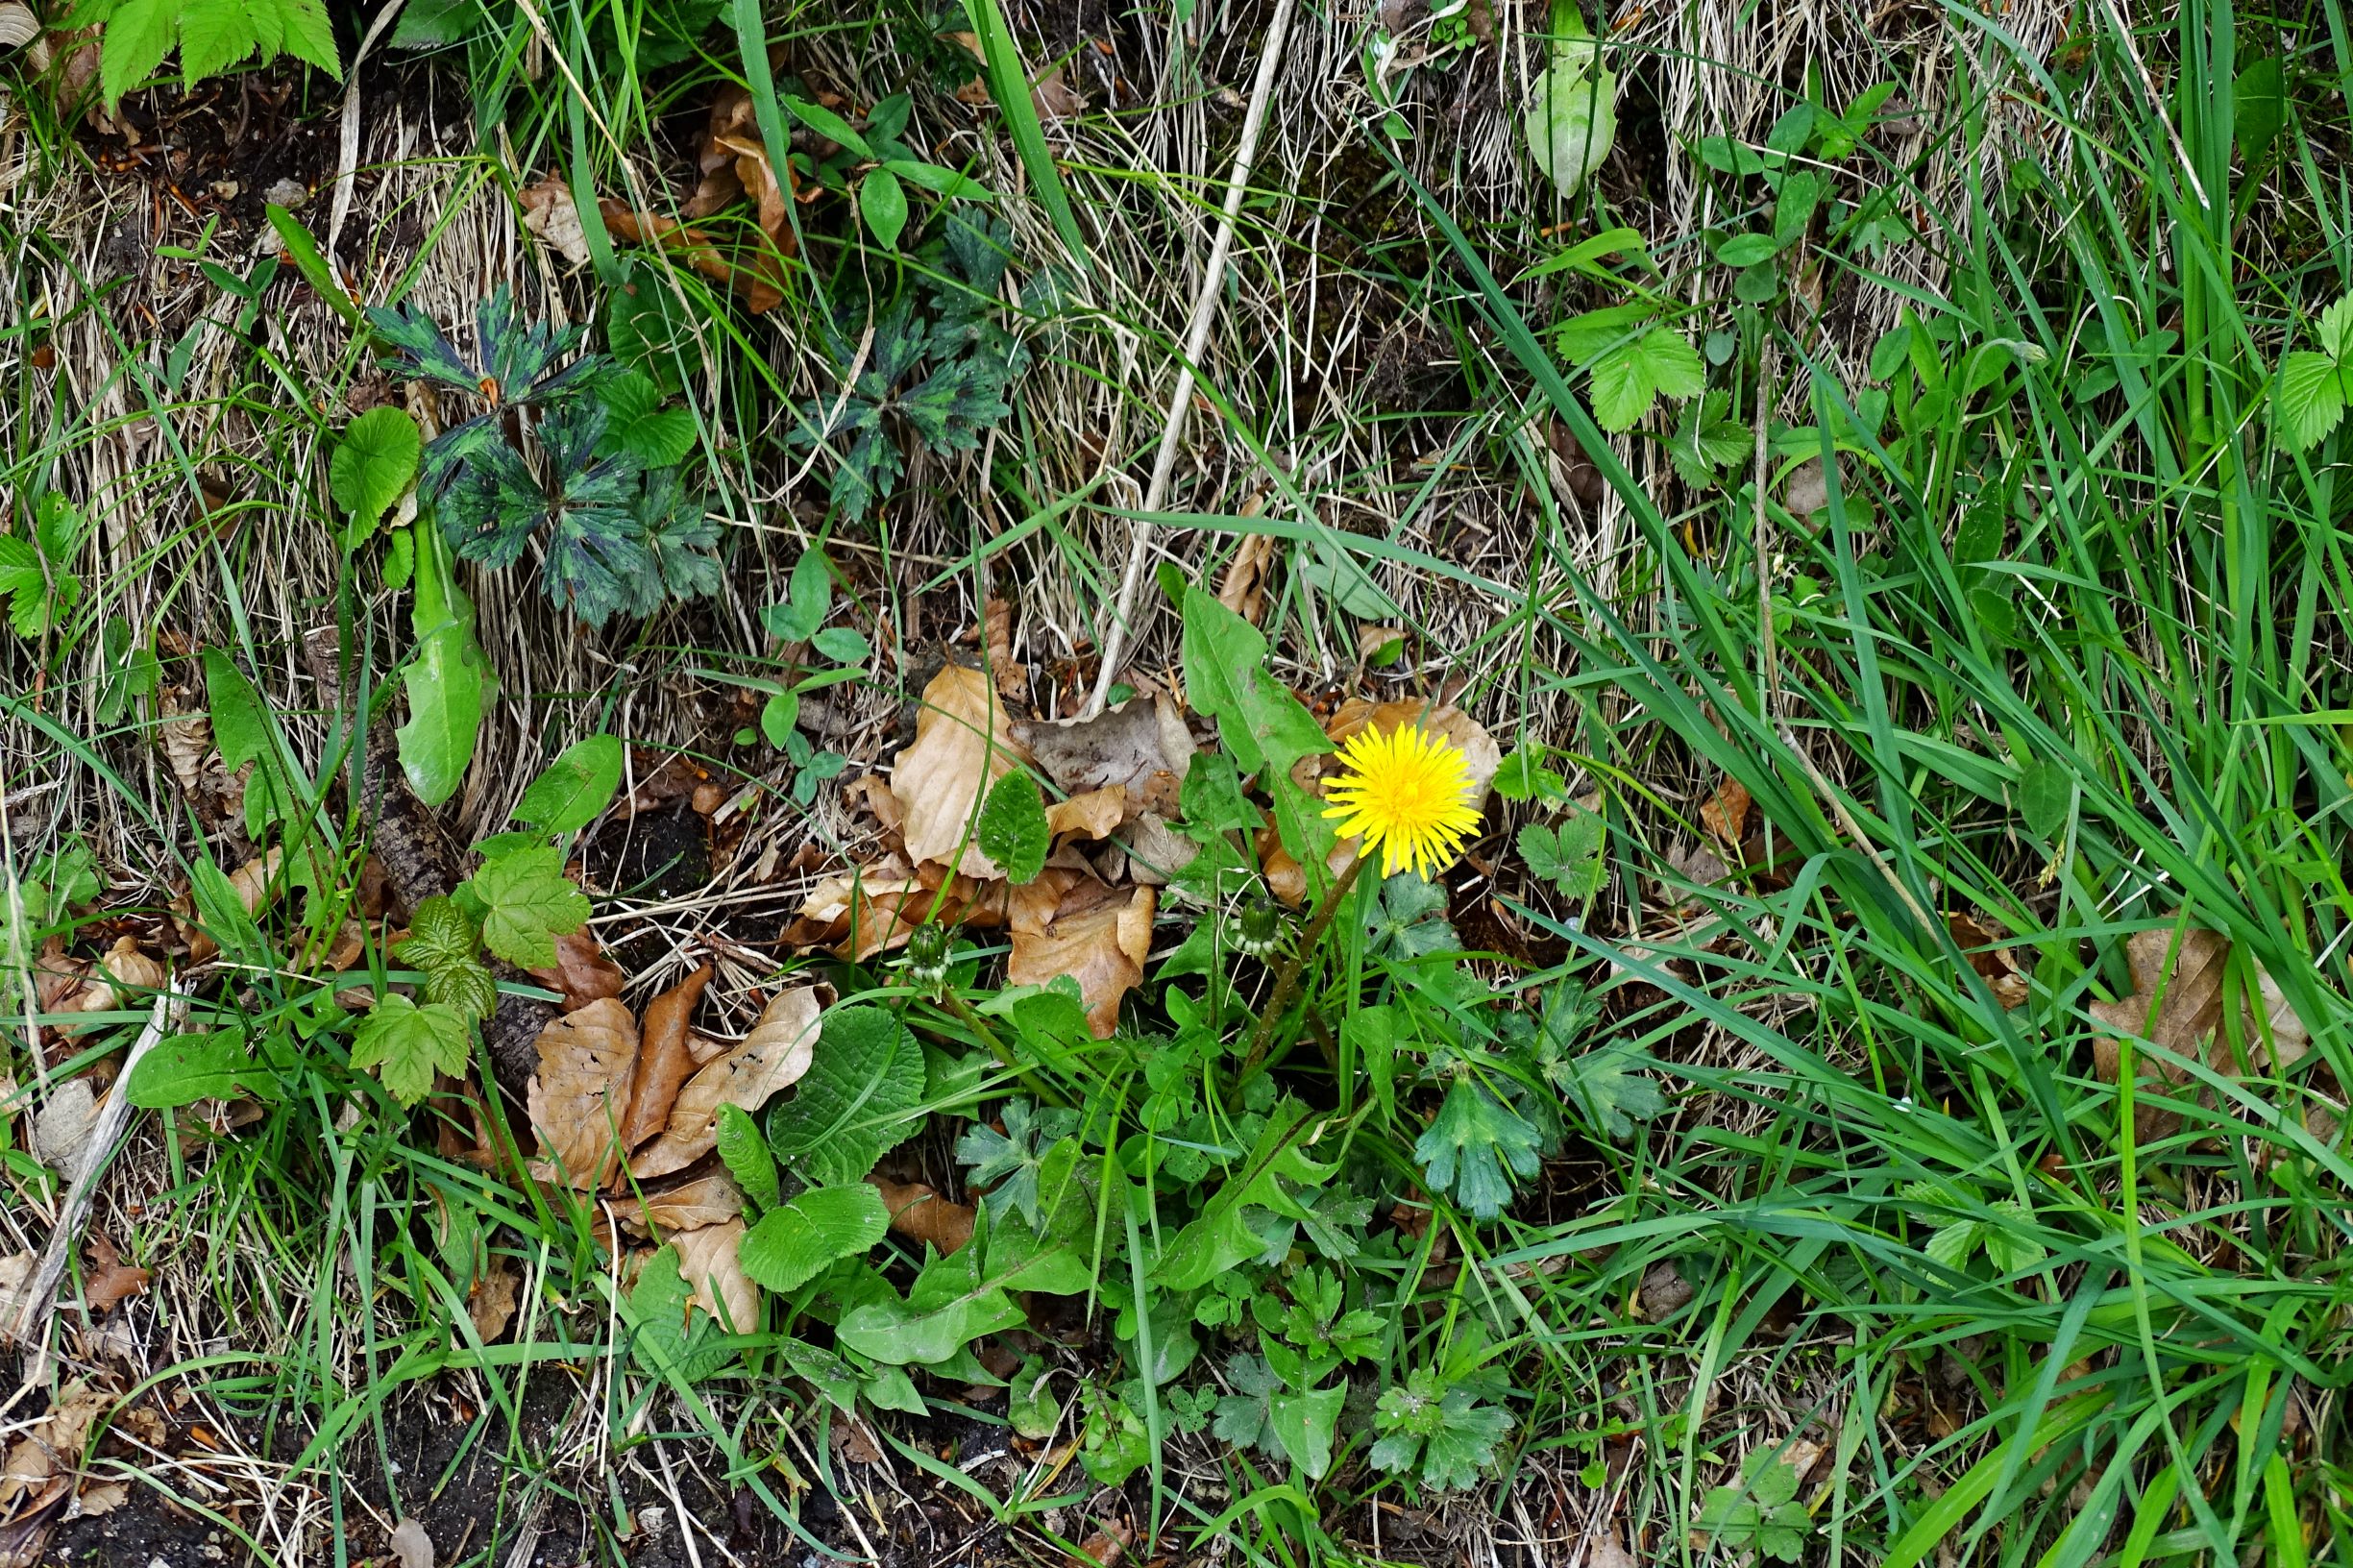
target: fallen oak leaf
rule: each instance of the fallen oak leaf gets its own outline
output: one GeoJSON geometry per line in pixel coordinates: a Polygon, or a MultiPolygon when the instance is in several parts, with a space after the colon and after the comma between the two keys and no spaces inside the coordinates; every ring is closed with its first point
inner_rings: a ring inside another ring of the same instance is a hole
{"type": "Polygon", "coordinates": [[[664,1128],[682,1086],[697,1067],[688,1040],[692,1012],[714,972],[707,961],[679,984],[649,1003],[643,1016],[635,1088],[622,1126],[623,1147],[634,1149],[664,1128]]]}
{"type": "Polygon", "coordinates": [[[614,1134],[633,1093],[639,1049],[637,1024],[623,1002],[607,998],[551,1020],[541,1032],[536,1042],[540,1066],[527,1084],[527,1110],[543,1152],[554,1161],[562,1180],[582,1190],[602,1187],[619,1167],[623,1154],[614,1134]]]}
{"type": "Polygon", "coordinates": [[[84,1297],[91,1311],[103,1313],[129,1297],[144,1293],[149,1287],[151,1271],[124,1262],[110,1239],[101,1232],[94,1231],[89,1236],[88,1262],[84,1280],[84,1297]]]}
{"type": "Polygon", "coordinates": [[[1077,981],[1094,1037],[1108,1040],[1115,1030],[1121,999],[1142,980],[1142,964],[1148,955],[1156,894],[1150,886],[1112,889],[1082,884],[1041,933],[1014,932],[1006,969],[1008,985],[1042,985],[1065,973],[1077,981]]]}
{"type": "Polygon", "coordinates": [[[636,1153],[629,1163],[630,1174],[642,1181],[682,1170],[716,1147],[718,1113],[722,1104],[734,1104],[748,1113],[757,1113],[773,1095],[805,1076],[813,1060],[824,1000],[814,986],[781,992],[772,1000],[741,1045],[698,1070],[677,1092],[662,1134],[636,1153]]]}
{"type": "Polygon", "coordinates": [[[943,1255],[954,1253],[972,1240],[977,1215],[974,1207],[950,1201],[925,1183],[897,1183],[876,1175],[870,1175],[866,1179],[880,1191],[890,1217],[890,1228],[914,1241],[931,1246],[943,1255]]]}

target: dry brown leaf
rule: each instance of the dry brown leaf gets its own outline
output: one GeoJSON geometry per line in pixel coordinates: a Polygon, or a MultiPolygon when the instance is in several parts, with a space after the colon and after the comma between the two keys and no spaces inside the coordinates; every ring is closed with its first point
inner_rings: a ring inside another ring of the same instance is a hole
{"type": "Polygon", "coordinates": [[[77,1495],[75,1511],[81,1516],[101,1516],[113,1512],[128,1502],[130,1495],[129,1483],[121,1482],[100,1482],[86,1485],[77,1495]]]}
{"type": "Polygon", "coordinates": [[[1583,1563],[1585,1568],[1638,1568],[1636,1561],[1623,1545],[1621,1536],[1614,1527],[1604,1527],[1588,1534],[1585,1541],[1583,1563]]]}
{"type": "Polygon", "coordinates": [[[783,936],[787,943],[802,947],[840,943],[840,950],[858,961],[904,943],[914,928],[926,922],[993,924],[1002,920],[1005,883],[949,874],[937,862],[911,869],[902,857],[895,854],[847,875],[828,878],[814,890],[783,936]]]}
{"type": "Polygon", "coordinates": [[[903,814],[895,797],[891,794],[888,781],[878,774],[869,773],[861,776],[846,793],[848,798],[864,804],[887,835],[897,835],[903,827],[903,814]]]}
{"type": "Polygon", "coordinates": [[[400,1519],[388,1533],[386,1543],[387,1550],[403,1568],[435,1568],[436,1555],[435,1546],[424,1526],[413,1518],[400,1519]]]}
{"type": "MultiPolygon", "coordinates": [[[[2176,933],[2171,927],[2135,933],[2127,942],[2127,959],[2136,991],[2125,1000],[2089,1003],[2089,1012],[2118,1036],[2138,1037],[2177,1057],[2203,1061],[2216,1072],[2237,1077],[2243,1068],[2223,1023],[2223,982],[2232,944],[2218,933],[2193,926],[2176,933]]],[[[2257,992],[2267,1013],[2262,1025],[2243,1003],[2237,1029],[2238,1042],[2255,1071],[2267,1073],[2290,1067],[2310,1049],[2310,1035],[2268,975],[2259,973],[2257,992]]],[[[2136,1098],[2135,1127],[2138,1139],[2146,1143],[2167,1138],[2182,1126],[2182,1116],[2148,1098],[2136,1098]]],[[[2188,1067],[2144,1051],[2134,1054],[2144,1093],[2189,1081],[2188,1067]]],[[[2120,1040],[2111,1036],[2095,1041],[2095,1071],[2108,1084],[2120,1080],[2122,1051],[2120,1040]]]]}
{"type": "Polygon", "coordinates": [[[1750,792],[1735,779],[1727,777],[1709,799],[1701,806],[1699,814],[1702,827],[1720,845],[1736,848],[1745,837],[1752,802],[1750,792]]]}
{"type": "Polygon", "coordinates": [[[1108,1039],[1115,1030],[1121,998],[1142,979],[1142,966],[1149,952],[1155,895],[1153,888],[1112,889],[1084,885],[1062,907],[1046,929],[1038,933],[1014,932],[1006,975],[1012,985],[1043,984],[1066,973],[1077,981],[1095,1038],[1108,1039]]]}
{"type": "Polygon", "coordinates": [[[700,181],[680,212],[690,222],[710,216],[744,195],[745,186],[736,170],[737,156],[722,143],[724,137],[756,132],[756,112],[749,92],[742,86],[727,85],[715,95],[709,110],[704,138],[698,155],[700,181]]]}
{"type": "Polygon", "coordinates": [[[1064,794],[1074,796],[1117,785],[1125,788],[1129,814],[1150,809],[1165,817],[1176,813],[1182,782],[1197,747],[1175,703],[1164,696],[1132,698],[1091,719],[1017,724],[1013,730],[1045,776],[1064,794]]]}
{"type": "Polygon", "coordinates": [[[468,1315],[483,1344],[495,1341],[503,1334],[514,1315],[518,1303],[522,1276],[506,1254],[494,1252],[469,1289],[468,1315]]]}
{"type": "Polygon", "coordinates": [[[1949,932],[1973,968],[1986,981],[1997,1002],[2006,1010],[2022,1005],[2029,996],[2030,989],[2027,977],[2012,947],[1998,944],[2004,934],[1986,918],[1965,913],[1948,917],[1949,932]]]}
{"type": "MultiPolygon", "coordinates": [[[[135,992],[159,991],[169,981],[164,966],[144,954],[135,937],[123,936],[95,963],[82,991],[58,1002],[51,1011],[61,1014],[109,1012],[135,1003],[135,992]]],[[[60,1023],[67,1038],[78,1037],[83,1028],[60,1023]]]]}
{"type": "Polygon", "coordinates": [[[1045,811],[1050,837],[1058,841],[1071,835],[1094,841],[1107,837],[1126,820],[1127,790],[1124,784],[1115,784],[1053,802],[1045,811]]]}
{"type": "Polygon", "coordinates": [[[749,1113],[757,1113],[770,1098],[806,1074],[816,1046],[823,1001],[816,988],[806,987],[781,992],[770,1002],[743,1044],[697,1071],[677,1093],[662,1135],[634,1155],[629,1169],[640,1181],[669,1174],[694,1164],[716,1145],[716,1118],[721,1105],[733,1104],[749,1113]]]}
{"type": "Polygon", "coordinates": [[[622,969],[606,956],[593,935],[583,930],[556,937],[557,962],[553,967],[529,969],[528,973],[545,987],[562,992],[564,1012],[576,1012],[595,1001],[619,996],[626,981],[622,969]]]}
{"type": "Polygon", "coordinates": [[[1121,830],[1117,839],[1129,856],[1129,873],[1135,882],[1155,886],[1164,885],[1191,863],[1200,851],[1200,845],[1170,828],[1167,818],[1158,812],[1139,812],[1121,830]]]}
{"type": "Polygon", "coordinates": [[[732,1042],[691,1029],[687,1037],[689,1054],[698,1067],[707,1065],[732,1050],[732,1042]]]}
{"type": "Polygon", "coordinates": [[[552,176],[525,188],[519,193],[523,209],[522,221],[526,230],[557,254],[573,268],[586,264],[590,258],[588,244],[569,183],[552,176]]]}
{"type": "MultiPolygon", "coordinates": [[[[248,860],[229,875],[229,880],[248,915],[257,917],[282,889],[282,879],[277,874],[284,854],[282,846],[273,846],[262,854],[248,860]]],[[[190,963],[201,963],[217,954],[217,945],[194,921],[192,895],[183,894],[171,906],[188,943],[190,963]]]]}
{"type": "Polygon", "coordinates": [[[9,1447],[4,1460],[0,1460],[0,1508],[7,1508],[22,1498],[44,1490],[55,1473],[55,1466],[48,1449],[34,1436],[26,1435],[9,1447]]]}
{"type": "Polygon", "coordinates": [[[1263,533],[1246,533],[1221,578],[1216,597],[1222,605],[1255,625],[1263,614],[1264,579],[1276,554],[1275,536],[1263,533]]]}
{"type": "Polygon", "coordinates": [[[84,1278],[84,1297],[92,1311],[103,1313],[129,1297],[144,1293],[148,1288],[151,1277],[150,1270],[124,1262],[110,1239],[102,1233],[94,1231],[89,1236],[87,1266],[84,1278]]]}
{"type": "Polygon", "coordinates": [[[544,1152],[557,1163],[560,1179],[578,1188],[591,1189],[603,1186],[620,1166],[621,1151],[614,1135],[633,1093],[639,1047],[637,1025],[625,1006],[617,999],[604,999],[551,1021],[536,1040],[540,1066],[527,1085],[527,1114],[544,1152]]]}
{"type": "Polygon", "coordinates": [[[902,811],[905,852],[911,862],[949,864],[961,874],[983,878],[1000,877],[1001,870],[970,842],[981,797],[995,781],[1027,760],[1027,751],[1013,739],[1002,705],[983,672],[952,665],[944,666],[923,692],[915,742],[900,753],[892,771],[892,791],[902,811]]]}
{"type": "Polygon", "coordinates": [[[1068,1568],[1115,1568],[1124,1557],[1133,1533],[1126,1526],[1115,1522],[1105,1522],[1101,1529],[1088,1538],[1067,1560],[1068,1568]]]}
{"type": "Polygon", "coordinates": [[[616,1201],[612,1206],[615,1218],[629,1234],[643,1238],[712,1226],[742,1215],[745,1211],[745,1194],[726,1171],[716,1171],[673,1187],[616,1201]]]}
{"type": "MultiPolygon", "coordinates": [[[[1474,794],[1474,804],[1482,804],[1502,759],[1500,747],[1486,729],[1455,704],[1405,699],[1377,703],[1361,698],[1353,698],[1342,704],[1327,725],[1327,734],[1335,743],[1344,743],[1367,726],[1383,734],[1407,725],[1417,725],[1427,733],[1448,740],[1462,751],[1474,794]]],[[[1319,762],[1328,766],[1328,758],[1308,758],[1300,766],[1318,770],[1319,762]]]]}
{"type": "Polygon", "coordinates": [[[707,961],[677,986],[656,997],[645,1010],[634,1090],[622,1129],[623,1147],[634,1149],[665,1127],[681,1088],[696,1066],[688,1041],[689,1024],[694,1008],[714,973],[707,961]]]}
{"type": "Polygon", "coordinates": [[[1044,933],[1059,911],[1082,885],[1093,885],[1100,881],[1082,864],[1071,864],[1078,858],[1074,850],[1059,850],[1033,882],[1005,890],[1005,923],[1015,930],[1033,936],[1044,933]]]}
{"type": "Polygon", "coordinates": [[[31,1278],[38,1261],[30,1249],[0,1258],[0,1329],[17,1322],[27,1283],[31,1278]]]}
{"type": "Polygon", "coordinates": [[[986,662],[1000,695],[1010,700],[1019,697],[1027,690],[1028,674],[1026,667],[1015,659],[1012,629],[1013,600],[997,596],[987,600],[983,623],[983,644],[986,653],[986,662]]]}
{"type": "Polygon", "coordinates": [[[911,1239],[929,1245],[944,1255],[956,1252],[972,1239],[977,1216],[974,1207],[952,1202],[925,1183],[899,1184],[874,1175],[867,1179],[879,1189],[891,1217],[891,1228],[911,1239]]]}
{"type": "Polygon", "coordinates": [[[161,746],[169,771],[185,795],[197,796],[206,781],[208,758],[213,754],[213,739],[208,711],[180,711],[176,699],[167,695],[163,705],[166,714],[159,725],[161,746]]]}
{"type": "Polygon", "coordinates": [[[98,1109],[94,1089],[87,1077],[75,1077],[55,1085],[41,1105],[30,1130],[32,1153],[43,1164],[68,1173],[78,1169],[96,1121],[98,1109]]]}
{"type": "Polygon", "coordinates": [[[739,1259],[739,1246],[747,1228],[741,1218],[737,1218],[674,1235],[672,1239],[678,1252],[680,1274],[692,1292],[692,1302],[729,1333],[750,1333],[757,1322],[757,1290],[743,1271],[739,1259]]]}
{"type": "Polygon", "coordinates": [[[741,266],[705,233],[660,214],[639,212],[609,197],[600,202],[600,209],[613,237],[626,242],[657,244],[704,276],[743,296],[748,312],[763,313],[782,302],[782,258],[773,243],[739,247],[747,261],[741,266]]]}

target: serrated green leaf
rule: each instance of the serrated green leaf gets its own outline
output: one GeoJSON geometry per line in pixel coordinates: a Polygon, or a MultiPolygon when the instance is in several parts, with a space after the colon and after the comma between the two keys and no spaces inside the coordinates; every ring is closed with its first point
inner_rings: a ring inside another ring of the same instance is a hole
{"type": "Polygon", "coordinates": [[[563,873],[563,857],[552,846],[515,849],[487,862],[464,886],[483,908],[482,939],[492,953],[523,968],[547,968],[556,962],[555,937],[582,929],[592,910],[588,898],[563,873]]]}
{"type": "Polygon", "coordinates": [[[1539,1130],[1496,1097],[1488,1088],[1466,1077],[1457,1077],[1435,1117],[1414,1145],[1414,1155],[1423,1164],[1431,1191],[1450,1194],[1477,1219],[1487,1220],[1497,1217],[1512,1196],[1511,1173],[1532,1177],[1539,1166],[1539,1130]]]}
{"type": "Polygon", "coordinates": [[[151,78],[178,39],[181,0],[126,0],[108,16],[102,38],[100,71],[102,92],[110,110],[118,105],[123,95],[151,78]]]}
{"type": "Polygon", "coordinates": [[[920,1046],[894,1014],[872,1006],[839,1007],[825,1017],[809,1072],[768,1117],[769,1141],[777,1158],[803,1180],[818,1186],[841,1185],[863,1179],[880,1157],[919,1128],[927,1074],[920,1046]]]}
{"type": "Polygon", "coordinates": [[[189,85],[218,74],[256,53],[257,41],[252,12],[256,9],[251,0],[184,0],[180,15],[179,34],[182,68],[189,85]]]}
{"type": "Polygon", "coordinates": [[[347,427],[331,461],[330,487],[332,497],[351,518],[352,527],[347,536],[347,548],[367,537],[416,479],[424,443],[414,420],[400,407],[382,406],[366,411],[347,427]]]}
{"type": "Polygon", "coordinates": [[[2316,335],[2321,351],[2341,365],[2353,355],[2353,294],[2341,298],[2324,309],[2318,321],[2316,335]]]}
{"type": "Polygon", "coordinates": [[[681,462],[695,448],[699,432],[694,415],[684,408],[663,409],[664,392],[650,377],[635,370],[608,380],[599,392],[609,421],[603,436],[610,449],[624,452],[647,469],[666,468],[681,462]]]}
{"type": "Polygon", "coordinates": [[[626,753],[620,740],[605,733],[580,739],[558,755],[525,791],[512,816],[543,834],[564,834],[583,828],[606,807],[623,776],[626,753]]]}
{"type": "Polygon", "coordinates": [[[343,74],[331,21],[321,0],[269,0],[269,8],[275,8],[282,32],[277,48],[317,66],[340,82],[343,74]]]}
{"type": "Polygon", "coordinates": [[[388,1090],[403,1106],[414,1106],[430,1092],[436,1071],[462,1076],[469,1063],[471,1033],[467,1019],[450,1003],[429,1002],[421,1006],[395,992],[380,997],[355,1032],[351,1062],[354,1069],[375,1069],[388,1090]]]}
{"type": "Polygon", "coordinates": [[[1039,876],[1050,848],[1050,832],[1041,792],[1027,771],[1017,768],[1003,775],[988,792],[976,829],[976,843],[982,853],[994,862],[1010,883],[1020,887],[1039,876]]]}
{"type": "Polygon", "coordinates": [[[780,1293],[797,1289],[841,1259],[863,1253],[885,1237],[891,1215],[878,1188],[857,1180],[845,1185],[808,1189],[766,1213],[743,1238],[738,1257],[746,1275],[764,1288],[780,1293]]]}
{"type": "Polygon", "coordinates": [[[2332,433],[2342,420],[2345,407],[2344,380],[2338,363],[2323,354],[2298,350],[2286,355],[2273,395],[2274,409],[2289,446],[2297,451],[2309,450],[2332,433]]]}

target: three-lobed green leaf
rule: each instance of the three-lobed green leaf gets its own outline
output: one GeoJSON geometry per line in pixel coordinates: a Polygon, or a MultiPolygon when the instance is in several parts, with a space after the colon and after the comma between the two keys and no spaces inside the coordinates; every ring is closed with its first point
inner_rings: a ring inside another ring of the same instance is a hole
{"type": "Polygon", "coordinates": [[[469,1062],[471,1031],[467,1018],[453,1005],[442,1001],[418,1004],[396,992],[380,997],[355,1032],[351,1060],[354,1069],[375,1069],[388,1091],[404,1106],[414,1106],[431,1091],[435,1071],[457,1075],[464,1073],[469,1062]]]}
{"type": "Polygon", "coordinates": [[[582,929],[592,909],[586,896],[563,873],[562,855],[552,847],[529,846],[510,850],[486,862],[465,885],[482,909],[481,935],[490,951],[508,962],[527,968],[544,968],[556,963],[555,937],[582,929]]]}

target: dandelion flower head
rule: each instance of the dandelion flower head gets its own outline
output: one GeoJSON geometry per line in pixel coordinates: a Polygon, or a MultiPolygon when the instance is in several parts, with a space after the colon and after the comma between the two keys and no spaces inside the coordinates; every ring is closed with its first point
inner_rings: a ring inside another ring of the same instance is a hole
{"type": "Polygon", "coordinates": [[[1384,876],[1409,869],[1426,879],[1452,863],[1481,820],[1464,752],[1449,741],[1408,723],[1384,732],[1368,727],[1345,742],[1339,753],[1343,773],[1326,789],[1326,818],[1338,821],[1341,835],[1362,838],[1365,853],[1380,849],[1384,876]]]}

